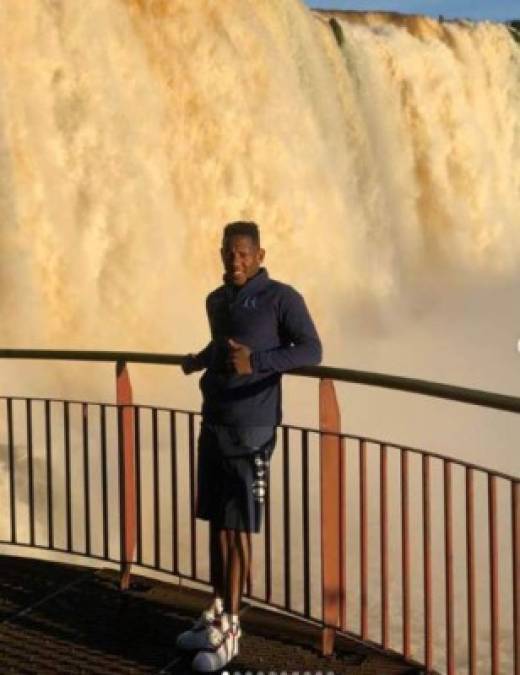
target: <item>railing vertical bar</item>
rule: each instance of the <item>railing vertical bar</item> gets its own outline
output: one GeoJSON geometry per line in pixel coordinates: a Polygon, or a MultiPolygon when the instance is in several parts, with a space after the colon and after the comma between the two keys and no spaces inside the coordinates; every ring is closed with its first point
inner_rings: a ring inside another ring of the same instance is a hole
{"type": "Polygon", "coordinates": [[[156,408],[152,409],[152,441],[153,463],[153,485],[152,489],[153,495],[153,509],[154,531],[154,567],[160,568],[160,550],[161,546],[160,527],[159,485],[159,468],[158,445],[158,412],[156,408]]]}
{"type": "Polygon", "coordinates": [[[134,434],[135,468],[136,494],[136,559],[138,564],[142,564],[142,554],[143,550],[142,541],[142,497],[141,474],[141,455],[140,430],[141,410],[139,406],[135,406],[134,413],[134,434]]]}
{"type": "Polygon", "coordinates": [[[303,543],[303,579],[304,601],[304,613],[306,617],[310,617],[310,529],[309,506],[309,455],[308,434],[308,430],[302,430],[301,435],[302,463],[302,513],[303,543]]]}
{"type": "MultiPolygon", "coordinates": [[[[119,505],[119,524],[120,546],[120,551],[121,569],[125,567],[128,561],[125,560],[126,544],[125,524],[126,492],[125,477],[124,454],[124,411],[125,409],[123,405],[117,405],[117,412],[118,448],[118,483],[119,505]]],[[[120,581],[120,587],[122,587],[121,579],[120,581]]]]}
{"type": "Polygon", "coordinates": [[[265,600],[269,605],[272,601],[272,580],[271,557],[271,501],[270,496],[271,490],[270,471],[270,467],[268,467],[268,478],[266,488],[265,513],[264,546],[264,558],[265,588],[265,600]]]}
{"type": "Polygon", "coordinates": [[[499,632],[500,619],[499,594],[499,572],[498,549],[497,510],[497,480],[496,476],[488,475],[488,505],[489,527],[490,574],[490,598],[491,620],[491,671],[492,675],[499,675],[500,671],[499,632]]]}
{"type": "Polygon", "coordinates": [[[468,612],[468,664],[469,670],[468,675],[476,675],[477,671],[476,650],[476,603],[475,572],[475,535],[474,512],[474,473],[472,468],[466,468],[466,537],[467,559],[467,590],[468,612]]]}
{"type": "Polygon", "coordinates": [[[192,578],[197,579],[197,545],[196,505],[195,496],[196,492],[195,487],[195,438],[194,417],[194,413],[188,413],[188,420],[189,444],[189,462],[190,484],[190,503],[191,525],[191,539],[190,543],[191,555],[191,560],[192,578]]]}
{"type": "Polygon", "coordinates": [[[72,505],[71,482],[71,467],[70,428],[70,409],[69,402],[64,401],[63,405],[64,421],[64,437],[65,459],[65,481],[66,503],[66,549],[69,553],[73,551],[72,540],[72,505]]]}
{"type": "Polygon", "coordinates": [[[246,596],[252,599],[253,595],[253,584],[252,577],[253,561],[252,554],[253,556],[251,533],[247,533],[247,547],[248,551],[247,554],[247,558],[250,562],[250,563],[246,572],[245,587],[246,585],[246,596]]]}
{"type": "Polygon", "coordinates": [[[54,548],[53,508],[53,491],[52,468],[52,437],[51,424],[50,401],[46,399],[44,404],[45,426],[45,447],[46,469],[47,497],[47,524],[48,544],[50,549],[54,548]]]}
{"type": "Polygon", "coordinates": [[[15,464],[14,441],[13,410],[13,402],[11,398],[7,398],[6,402],[7,408],[8,449],[9,473],[10,508],[11,541],[16,544],[17,540],[16,507],[16,484],[15,475],[16,469],[15,464]]]}
{"type": "Polygon", "coordinates": [[[381,540],[380,544],[381,552],[381,625],[382,646],[386,648],[388,645],[389,623],[388,618],[388,508],[387,503],[388,499],[387,490],[387,447],[383,444],[380,448],[380,514],[381,540]]]}
{"type": "Polygon", "coordinates": [[[176,413],[170,410],[170,441],[171,463],[171,484],[172,506],[172,559],[173,573],[177,575],[179,571],[178,562],[178,552],[179,548],[178,535],[178,501],[177,478],[177,436],[176,413]]]}
{"type": "Polygon", "coordinates": [[[514,653],[514,675],[520,675],[520,482],[512,482],[511,487],[512,515],[512,550],[513,564],[512,568],[513,586],[513,621],[514,637],[513,641],[514,653]]]}
{"type": "Polygon", "coordinates": [[[361,440],[359,453],[360,491],[360,567],[361,595],[360,599],[361,603],[361,636],[365,641],[368,637],[368,536],[367,485],[367,445],[365,440],[361,440]]]}
{"type": "Polygon", "coordinates": [[[106,406],[102,404],[100,407],[100,439],[101,461],[102,500],[103,541],[103,557],[108,560],[109,554],[109,539],[108,500],[108,483],[107,476],[108,472],[107,461],[106,417],[106,406]]]}
{"type": "Polygon", "coordinates": [[[454,626],[453,561],[453,520],[452,497],[452,487],[451,462],[444,460],[444,521],[445,543],[445,582],[446,586],[445,590],[446,596],[446,655],[447,675],[455,675],[454,640],[454,626]]]}
{"type": "Polygon", "coordinates": [[[291,547],[290,543],[291,535],[290,508],[289,454],[289,431],[287,427],[284,427],[282,436],[283,444],[283,484],[284,488],[283,497],[283,510],[284,516],[283,520],[284,566],[284,605],[286,609],[291,609],[291,577],[290,573],[291,561],[291,547]]]}
{"type": "Polygon", "coordinates": [[[346,524],[347,520],[346,505],[346,489],[345,485],[346,465],[346,460],[345,439],[338,435],[339,449],[339,483],[338,487],[339,491],[339,557],[340,605],[339,609],[340,613],[340,629],[347,631],[347,553],[346,546],[348,541],[346,524]]]}
{"type": "Polygon", "coordinates": [[[88,423],[88,405],[84,403],[82,405],[82,429],[83,451],[84,490],[85,533],[86,553],[89,556],[91,552],[91,533],[90,510],[90,477],[89,454],[88,423]]]}
{"type": "Polygon", "coordinates": [[[422,456],[423,510],[423,553],[424,575],[424,647],[426,671],[429,672],[432,667],[432,584],[431,561],[431,510],[430,487],[430,458],[427,454],[422,456]]]}
{"type": "Polygon", "coordinates": [[[403,624],[403,654],[408,660],[411,655],[411,630],[410,607],[410,552],[409,529],[409,482],[408,467],[409,451],[401,449],[401,510],[402,532],[402,602],[403,624]]]}
{"type": "Polygon", "coordinates": [[[29,526],[30,544],[34,546],[35,540],[35,525],[34,502],[34,471],[33,448],[32,412],[31,399],[26,399],[26,412],[27,434],[27,454],[28,460],[27,464],[28,494],[29,520],[29,526]]]}

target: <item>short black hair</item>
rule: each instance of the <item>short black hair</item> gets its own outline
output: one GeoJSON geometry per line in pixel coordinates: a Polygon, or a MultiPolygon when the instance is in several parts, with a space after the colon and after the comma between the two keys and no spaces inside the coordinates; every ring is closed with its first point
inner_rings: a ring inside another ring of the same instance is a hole
{"type": "Polygon", "coordinates": [[[223,238],[223,244],[227,238],[234,236],[246,236],[251,238],[256,247],[260,247],[260,235],[258,225],[252,221],[236,221],[228,224],[224,227],[223,238]]]}

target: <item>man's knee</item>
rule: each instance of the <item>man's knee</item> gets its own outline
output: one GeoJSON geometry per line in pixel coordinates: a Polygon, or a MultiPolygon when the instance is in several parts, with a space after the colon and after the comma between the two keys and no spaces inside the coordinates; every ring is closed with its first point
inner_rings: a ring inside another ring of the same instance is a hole
{"type": "Polygon", "coordinates": [[[241,549],[249,544],[249,532],[235,529],[227,529],[223,531],[227,542],[229,547],[234,548],[241,549]]]}
{"type": "Polygon", "coordinates": [[[225,536],[228,543],[228,546],[232,548],[236,548],[238,543],[237,533],[235,529],[226,529],[225,532],[225,536]]]}

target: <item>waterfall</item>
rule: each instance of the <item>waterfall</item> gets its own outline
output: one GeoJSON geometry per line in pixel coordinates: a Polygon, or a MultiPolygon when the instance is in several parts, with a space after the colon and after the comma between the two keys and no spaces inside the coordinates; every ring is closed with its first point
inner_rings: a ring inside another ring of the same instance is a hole
{"type": "MultiPolygon", "coordinates": [[[[1,3],[0,20],[4,35],[0,48],[0,164],[3,261],[0,303],[4,346],[108,347],[171,350],[192,346],[178,326],[190,315],[192,303],[185,303],[186,291],[198,302],[219,279],[218,250],[222,224],[235,218],[253,218],[261,224],[271,272],[302,288],[330,337],[342,322],[331,318],[338,308],[362,300],[380,306],[397,297],[413,300],[415,286],[430,276],[453,274],[502,277],[518,270],[520,235],[517,216],[520,192],[520,51],[506,27],[487,23],[439,23],[429,18],[369,13],[336,13],[331,28],[329,14],[312,12],[297,0],[229,0],[225,3],[94,0],[86,5],[79,1],[33,0],[28,11],[25,3],[1,3]],[[164,306],[157,322],[157,299],[164,306]]],[[[201,340],[206,332],[202,311],[194,328],[201,340]]]]}

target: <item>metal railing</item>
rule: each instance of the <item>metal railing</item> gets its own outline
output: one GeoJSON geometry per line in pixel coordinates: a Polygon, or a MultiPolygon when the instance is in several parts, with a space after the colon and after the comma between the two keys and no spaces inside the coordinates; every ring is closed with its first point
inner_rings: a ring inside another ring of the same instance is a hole
{"type": "MultiPolygon", "coordinates": [[[[253,545],[255,567],[246,589],[250,598],[321,625],[323,653],[331,653],[338,630],[401,654],[411,662],[421,662],[429,673],[439,666],[449,674],[479,674],[479,660],[489,644],[489,671],[499,675],[503,666],[520,675],[520,479],[436,453],[342,432],[333,380],[397,389],[519,413],[520,399],[410,379],[314,366],[294,373],[319,379],[319,429],[281,425],[273,460],[264,531],[253,545]]],[[[6,468],[0,480],[4,519],[0,524],[0,544],[48,550],[121,564],[121,588],[128,588],[132,566],[208,584],[208,527],[194,518],[196,493],[196,439],[200,417],[198,412],[134,404],[127,363],[181,364],[181,356],[108,352],[64,352],[25,350],[0,350],[1,358],[114,362],[116,366],[116,404],[42,398],[0,396],[1,462],[6,468]]]]}

